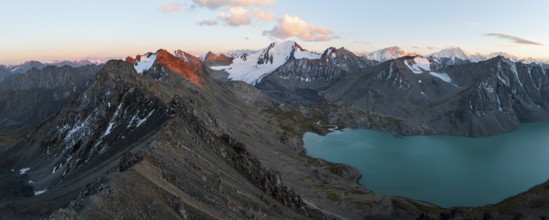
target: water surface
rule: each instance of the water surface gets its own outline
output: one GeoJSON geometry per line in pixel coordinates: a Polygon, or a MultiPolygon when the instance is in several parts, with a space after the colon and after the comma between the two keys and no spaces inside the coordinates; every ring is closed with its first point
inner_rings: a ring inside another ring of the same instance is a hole
{"type": "Polygon", "coordinates": [[[391,134],[367,129],[355,129],[332,132],[325,136],[309,133],[304,134],[304,142],[308,155],[334,162],[349,164],[359,169],[363,176],[360,183],[369,189],[383,194],[401,196],[429,202],[445,207],[460,206],[478,206],[497,203],[504,199],[525,191],[538,184],[545,182],[549,177],[549,122],[522,124],[517,131],[496,136],[481,138],[474,138],[447,136],[420,136],[396,137],[391,134]]]}

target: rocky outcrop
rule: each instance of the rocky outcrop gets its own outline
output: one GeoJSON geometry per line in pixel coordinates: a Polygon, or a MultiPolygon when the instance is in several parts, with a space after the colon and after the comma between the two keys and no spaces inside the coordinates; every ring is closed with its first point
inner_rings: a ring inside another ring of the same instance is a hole
{"type": "Polygon", "coordinates": [[[231,64],[233,59],[234,58],[229,57],[222,53],[221,54],[217,54],[210,52],[209,52],[204,56],[204,60],[203,61],[205,65],[210,66],[227,66],[231,64]]]}
{"type": "Polygon", "coordinates": [[[289,61],[280,67],[274,72],[263,78],[256,86],[271,97],[284,102],[305,104],[322,102],[324,99],[318,92],[322,90],[335,81],[343,74],[343,71],[330,66],[318,65],[318,60],[310,60],[300,59],[289,61]]]}
{"type": "Polygon", "coordinates": [[[351,73],[359,73],[370,67],[367,63],[351,52],[343,48],[338,49],[331,47],[324,52],[319,59],[291,59],[271,73],[265,77],[258,83],[255,86],[270,96],[280,101],[299,104],[318,103],[323,102],[326,98],[319,92],[323,91],[333,84],[346,74],[351,73]]]}

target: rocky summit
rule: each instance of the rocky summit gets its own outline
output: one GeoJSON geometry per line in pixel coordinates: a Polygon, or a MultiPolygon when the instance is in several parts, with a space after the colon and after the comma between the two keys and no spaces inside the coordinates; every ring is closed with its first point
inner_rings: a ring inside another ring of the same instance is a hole
{"type": "Polygon", "coordinates": [[[162,50],[120,60],[112,60],[101,66],[63,67],[47,67],[9,76],[0,83],[0,128],[3,132],[0,141],[0,219],[346,219],[503,219],[544,217],[549,209],[547,182],[498,204],[482,207],[445,209],[424,202],[372,192],[356,182],[363,177],[355,168],[308,157],[304,151],[302,137],[305,132],[327,133],[326,123],[350,127],[366,127],[400,134],[446,134],[472,136],[485,136],[513,130],[521,122],[545,120],[549,117],[547,95],[549,88],[548,71],[541,66],[526,64],[499,57],[484,61],[450,64],[419,56],[406,56],[381,62],[374,62],[342,48],[329,48],[321,54],[307,51],[294,42],[272,43],[263,50],[234,52],[229,55],[209,53],[201,59],[179,50],[174,53],[162,50]]]}

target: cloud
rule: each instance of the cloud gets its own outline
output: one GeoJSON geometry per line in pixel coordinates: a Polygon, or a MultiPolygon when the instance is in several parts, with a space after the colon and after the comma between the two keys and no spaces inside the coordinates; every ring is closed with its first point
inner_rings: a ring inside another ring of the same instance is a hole
{"type": "Polygon", "coordinates": [[[166,3],[161,6],[161,10],[166,13],[168,13],[177,12],[181,10],[181,5],[176,3],[166,3]]]}
{"type": "Polygon", "coordinates": [[[429,50],[434,50],[438,49],[438,47],[432,46],[427,46],[426,48],[429,50]]]}
{"type": "Polygon", "coordinates": [[[517,44],[534,45],[543,45],[540,43],[536,42],[522,38],[509,35],[505,34],[497,33],[489,33],[483,35],[488,36],[496,37],[502,39],[510,40],[517,44]]]}
{"type": "Polygon", "coordinates": [[[226,7],[231,7],[258,6],[268,6],[272,5],[276,3],[276,0],[193,0],[193,2],[197,5],[201,7],[206,7],[212,10],[219,8],[226,7]]]}
{"type": "Polygon", "coordinates": [[[264,21],[270,21],[274,20],[274,15],[271,13],[265,12],[257,9],[253,9],[253,10],[249,12],[258,19],[264,21]]]}
{"type": "Polygon", "coordinates": [[[226,12],[222,12],[218,14],[218,19],[222,21],[231,26],[236,27],[243,25],[247,25],[251,23],[251,19],[248,10],[245,9],[241,7],[232,7],[226,12]]]}
{"type": "Polygon", "coordinates": [[[266,12],[256,9],[250,11],[242,7],[231,7],[225,12],[220,12],[217,17],[221,21],[225,23],[230,26],[237,27],[243,25],[247,25],[251,24],[254,17],[262,21],[270,21],[274,19],[274,14],[266,12]]]}
{"type": "Polygon", "coordinates": [[[218,22],[214,20],[199,20],[201,21],[197,21],[196,24],[198,24],[200,26],[213,26],[218,24],[218,22]]]}
{"type": "Polygon", "coordinates": [[[263,35],[268,36],[275,38],[282,39],[286,39],[292,37],[296,37],[302,40],[307,41],[328,41],[336,38],[333,31],[329,29],[324,27],[320,27],[313,25],[307,23],[300,18],[296,16],[284,15],[284,17],[278,21],[278,24],[271,30],[263,32],[263,35]]]}

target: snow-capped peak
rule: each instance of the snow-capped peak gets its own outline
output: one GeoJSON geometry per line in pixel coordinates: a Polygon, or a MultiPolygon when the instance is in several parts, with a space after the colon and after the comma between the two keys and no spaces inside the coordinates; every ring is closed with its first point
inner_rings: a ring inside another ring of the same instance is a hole
{"type": "Polygon", "coordinates": [[[476,54],[472,54],[469,56],[469,60],[472,62],[476,62],[474,63],[482,61],[487,60],[487,56],[483,55],[479,53],[474,53],[476,54]]]}
{"type": "Polygon", "coordinates": [[[267,48],[257,51],[244,50],[240,51],[234,51],[227,53],[234,58],[233,63],[228,66],[223,66],[211,67],[212,69],[225,70],[229,73],[229,79],[243,81],[249,84],[254,85],[259,82],[262,78],[271,73],[291,59],[319,59],[321,55],[317,53],[307,51],[302,48],[294,41],[286,41],[282,42],[271,43],[267,48]]]}
{"type": "Polygon", "coordinates": [[[430,56],[434,58],[445,58],[452,59],[469,60],[470,56],[470,54],[458,47],[453,47],[449,48],[443,49],[441,51],[431,54],[430,56]]]}
{"type": "Polygon", "coordinates": [[[367,59],[372,60],[383,62],[389,60],[396,59],[405,56],[410,55],[414,55],[416,54],[406,52],[399,47],[397,46],[393,46],[368,53],[366,56],[367,59]]]}

